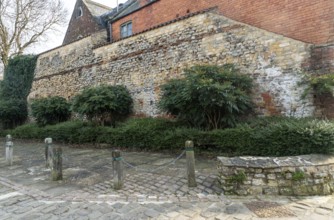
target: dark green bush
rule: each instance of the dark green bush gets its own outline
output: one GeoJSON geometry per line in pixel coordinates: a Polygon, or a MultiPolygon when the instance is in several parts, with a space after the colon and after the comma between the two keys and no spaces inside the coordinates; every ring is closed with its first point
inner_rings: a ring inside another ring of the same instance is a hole
{"type": "MultiPolygon", "coordinates": [[[[55,140],[61,142],[69,143],[73,143],[72,139],[78,140],[76,139],[79,138],[80,134],[80,129],[86,126],[87,126],[86,123],[79,121],[69,121],[67,122],[61,123],[54,125],[49,125],[47,126],[43,129],[46,136],[52,137],[55,140]]],[[[79,143],[81,142],[76,142],[79,143]]]]}
{"type": "Polygon", "coordinates": [[[12,128],[19,125],[23,124],[26,120],[28,115],[27,104],[27,97],[30,91],[33,79],[36,62],[36,56],[28,55],[21,55],[10,59],[8,65],[5,69],[4,76],[3,80],[0,85],[0,122],[5,129],[12,128]]]}
{"type": "Polygon", "coordinates": [[[334,92],[334,75],[333,73],[330,73],[326,74],[319,75],[315,74],[309,74],[305,75],[303,79],[300,83],[302,85],[306,85],[306,88],[301,98],[305,98],[312,90],[312,94],[314,94],[318,96],[320,96],[328,94],[332,96],[333,96],[334,92]]]}
{"type": "MultiPolygon", "coordinates": [[[[176,138],[173,142],[172,140],[166,141],[172,138],[169,133],[175,133],[178,129],[178,123],[164,119],[141,118],[143,119],[132,119],[127,121],[119,126],[115,129],[109,129],[107,133],[99,137],[98,141],[106,143],[117,146],[140,149],[145,150],[161,150],[181,148],[184,144],[184,139],[181,144],[176,138]]],[[[183,128],[182,130],[185,131],[189,129],[183,128]]]]}
{"type": "Polygon", "coordinates": [[[229,155],[246,155],[269,156],[283,156],[307,154],[318,153],[325,154],[329,154],[333,153],[334,147],[334,122],[305,119],[285,119],[280,120],[280,123],[278,119],[273,123],[266,126],[260,125],[251,127],[246,124],[233,129],[213,131],[214,143],[224,151],[230,152],[229,155]]]}
{"type": "Polygon", "coordinates": [[[126,87],[122,86],[112,86],[102,85],[104,86],[95,87],[86,89],[80,94],[75,97],[73,101],[73,110],[83,116],[87,116],[88,120],[97,122],[101,125],[104,125],[106,123],[110,123],[115,127],[116,122],[121,120],[127,117],[132,111],[132,106],[133,102],[130,94],[126,87]]]}
{"type": "Polygon", "coordinates": [[[27,139],[42,139],[47,137],[47,135],[44,129],[38,126],[36,125],[38,124],[30,123],[32,124],[27,124],[17,127],[14,129],[10,131],[6,130],[6,134],[10,134],[14,137],[16,138],[27,139]]]}
{"type": "MultiPolygon", "coordinates": [[[[256,147],[252,141],[251,137],[253,134],[253,130],[249,128],[233,128],[229,129],[219,130],[214,130],[210,132],[210,136],[211,140],[212,141],[214,146],[217,146],[217,151],[222,152],[226,155],[246,155],[256,147]]],[[[257,151],[255,151],[250,154],[254,154],[258,152],[257,151]]]]}
{"type": "Polygon", "coordinates": [[[160,108],[168,113],[176,116],[180,119],[188,122],[191,126],[209,129],[214,129],[230,127],[234,127],[239,117],[250,111],[252,106],[250,94],[252,87],[252,81],[249,76],[240,74],[238,70],[232,65],[225,65],[221,67],[217,66],[195,66],[189,69],[185,69],[185,79],[175,79],[162,86],[162,97],[159,104],[160,108]]]}
{"type": "Polygon", "coordinates": [[[26,119],[28,114],[27,109],[27,104],[26,100],[16,99],[0,99],[0,121],[3,127],[8,129],[13,128],[24,123],[26,119]]]}
{"type": "Polygon", "coordinates": [[[252,128],[248,123],[239,125],[235,128],[220,130],[204,131],[182,127],[178,123],[163,119],[131,119],[121,124],[116,128],[97,126],[92,123],[77,121],[66,122],[51,126],[41,127],[34,125],[24,125],[5,133],[11,133],[14,137],[23,138],[34,138],[42,139],[49,136],[54,138],[56,141],[72,143],[105,143],[115,147],[130,148],[144,150],[159,151],[163,150],[178,152],[184,148],[184,144],[186,140],[193,140],[195,143],[196,151],[213,151],[216,155],[233,156],[249,155],[258,156],[288,156],[317,153],[320,154],[332,154],[334,149],[334,123],[329,121],[325,121],[305,119],[283,119],[267,120],[274,122],[263,127],[262,120],[254,120],[262,122],[257,127],[253,121],[252,128]]]}
{"type": "Polygon", "coordinates": [[[65,99],[61,97],[56,96],[54,97],[45,98],[34,100],[31,105],[32,116],[35,118],[38,125],[42,126],[55,124],[66,121],[70,118],[71,114],[70,107],[71,105],[65,99]]]}
{"type": "Polygon", "coordinates": [[[302,120],[303,121],[297,122],[299,121],[294,122],[277,124],[270,127],[262,130],[262,136],[259,132],[255,138],[256,142],[257,140],[258,145],[267,150],[262,150],[262,155],[268,155],[268,154],[280,156],[281,155],[295,155],[316,153],[329,154],[333,152],[334,148],[334,125],[332,122],[315,120],[306,122],[302,120]]]}
{"type": "Polygon", "coordinates": [[[262,128],[276,124],[295,123],[308,123],[314,120],[313,118],[298,118],[290,117],[274,116],[270,116],[268,117],[254,117],[246,119],[245,119],[237,125],[239,127],[248,126],[252,128],[262,128]]]}
{"type": "Polygon", "coordinates": [[[29,94],[31,88],[34,75],[35,65],[36,67],[37,56],[31,55],[20,55],[10,59],[8,65],[5,69],[4,76],[3,80],[1,84],[1,98],[8,99],[12,99],[12,98],[16,99],[25,100],[29,94]]]}
{"type": "Polygon", "coordinates": [[[49,125],[44,127],[40,127],[36,124],[28,124],[20,126],[10,131],[8,130],[4,133],[9,133],[13,135],[13,136],[17,138],[28,139],[43,139],[47,137],[52,137],[55,141],[67,143],[78,143],[76,144],[85,143],[94,143],[99,135],[101,135],[103,127],[97,127],[90,123],[79,121],[69,121],[61,123],[54,125],[49,125]]]}

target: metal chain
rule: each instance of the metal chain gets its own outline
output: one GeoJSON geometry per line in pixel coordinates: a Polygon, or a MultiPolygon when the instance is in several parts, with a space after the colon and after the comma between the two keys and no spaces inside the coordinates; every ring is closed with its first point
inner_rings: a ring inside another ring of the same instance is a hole
{"type": "Polygon", "coordinates": [[[137,166],[135,166],[128,162],[123,158],[122,161],[127,167],[135,169],[137,171],[150,172],[154,172],[168,167],[172,165],[176,162],[183,157],[186,151],[184,150],[179,156],[171,161],[159,166],[158,168],[150,169],[137,168],[139,167],[137,166]]]}

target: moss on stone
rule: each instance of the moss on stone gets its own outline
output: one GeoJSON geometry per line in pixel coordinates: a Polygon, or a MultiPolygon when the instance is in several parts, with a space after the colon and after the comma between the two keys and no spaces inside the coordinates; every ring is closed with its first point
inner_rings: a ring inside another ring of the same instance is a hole
{"type": "Polygon", "coordinates": [[[293,173],[292,174],[292,180],[295,181],[300,181],[304,179],[305,179],[305,173],[302,171],[297,171],[293,173]]]}

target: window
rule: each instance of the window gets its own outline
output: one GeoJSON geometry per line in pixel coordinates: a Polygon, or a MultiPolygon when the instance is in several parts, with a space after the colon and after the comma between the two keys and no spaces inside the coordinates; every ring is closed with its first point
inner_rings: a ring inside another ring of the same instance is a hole
{"type": "Polygon", "coordinates": [[[121,25],[121,38],[124,38],[132,35],[132,22],[128,22],[126,23],[121,25]]]}
{"type": "Polygon", "coordinates": [[[82,16],[83,14],[82,6],[81,8],[80,6],[77,10],[77,14],[76,18],[78,18],[82,16]]]}

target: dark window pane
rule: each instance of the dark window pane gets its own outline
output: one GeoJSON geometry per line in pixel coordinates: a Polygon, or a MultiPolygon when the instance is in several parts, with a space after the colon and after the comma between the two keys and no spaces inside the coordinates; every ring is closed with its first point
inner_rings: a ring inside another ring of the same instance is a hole
{"type": "Polygon", "coordinates": [[[126,25],[125,25],[121,27],[121,35],[122,37],[126,37],[127,31],[126,25]]]}
{"type": "Polygon", "coordinates": [[[131,36],[132,34],[132,23],[130,23],[127,25],[128,31],[127,29],[128,36],[131,36]]]}
{"type": "Polygon", "coordinates": [[[132,35],[132,22],[128,22],[130,23],[124,24],[121,26],[121,37],[124,38],[122,37],[127,37],[132,35]]]}

